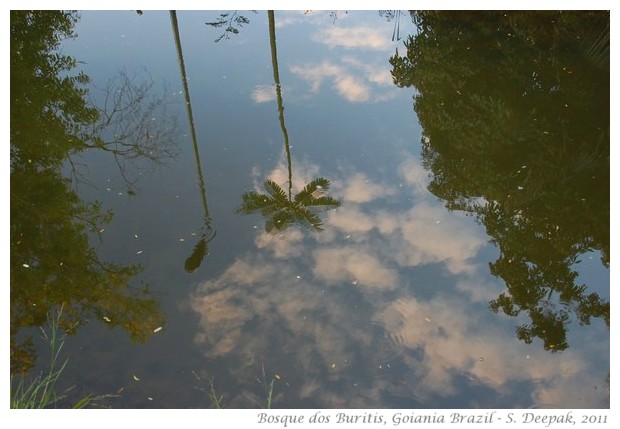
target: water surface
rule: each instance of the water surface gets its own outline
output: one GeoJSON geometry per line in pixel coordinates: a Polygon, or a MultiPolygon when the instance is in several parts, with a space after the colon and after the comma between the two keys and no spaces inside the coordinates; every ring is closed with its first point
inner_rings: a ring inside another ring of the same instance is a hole
{"type": "Polygon", "coordinates": [[[71,358],[59,387],[76,386],[71,395],[116,393],[101,405],[116,408],[213,408],[208,392],[213,388],[228,409],[264,407],[271,385],[274,408],[609,408],[609,110],[608,13],[497,13],[297,12],[187,11],[83,11],[75,19],[49,12],[32,17],[11,14],[11,298],[11,371],[31,373],[46,365],[47,350],[35,329],[62,308],[61,329],[67,335],[63,352],[71,358]],[[73,28],[76,38],[61,37],[57,50],[49,34],[73,28]],[[53,61],[54,51],[75,59],[74,68],[53,61]]]}

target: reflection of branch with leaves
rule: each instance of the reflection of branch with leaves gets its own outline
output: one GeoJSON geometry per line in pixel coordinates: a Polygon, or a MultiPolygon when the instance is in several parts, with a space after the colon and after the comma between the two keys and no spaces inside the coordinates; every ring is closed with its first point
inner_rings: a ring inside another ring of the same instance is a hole
{"type": "Polygon", "coordinates": [[[293,199],[292,192],[292,164],[288,132],[285,125],[277,56],[274,11],[268,11],[270,40],[273,72],[278,106],[279,120],[284,139],[288,170],[288,193],[283,190],[281,186],[270,180],[263,182],[267,194],[261,194],[255,191],[245,192],[242,196],[243,204],[237,211],[244,214],[259,212],[264,216],[268,218],[264,229],[268,232],[285,229],[297,222],[316,231],[322,231],[322,222],[320,218],[313,210],[322,209],[329,209],[339,207],[341,202],[332,197],[323,195],[329,188],[329,181],[324,178],[317,178],[310,182],[293,199]]]}
{"type": "Polygon", "coordinates": [[[210,22],[206,22],[205,24],[215,28],[219,28],[224,27],[224,33],[217,38],[214,42],[218,42],[223,39],[229,39],[231,34],[238,34],[240,29],[244,25],[250,23],[249,19],[242,15],[239,15],[237,11],[235,11],[231,14],[230,12],[222,13],[218,16],[215,21],[210,22]]]}

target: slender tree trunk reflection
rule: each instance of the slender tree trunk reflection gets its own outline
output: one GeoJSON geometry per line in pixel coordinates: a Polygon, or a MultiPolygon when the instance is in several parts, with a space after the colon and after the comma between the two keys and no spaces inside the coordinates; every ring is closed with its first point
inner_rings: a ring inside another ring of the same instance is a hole
{"type": "Polygon", "coordinates": [[[185,270],[190,273],[196,270],[201,264],[203,259],[208,253],[208,243],[215,237],[216,233],[212,228],[207,202],[206,189],[201,164],[194,122],[191,102],[181,44],[176,11],[170,11],[171,22],[177,51],[178,58],[187,114],[191,133],[197,172],[199,186],[204,213],[204,225],[202,229],[199,241],[195,246],[192,253],[185,261],[185,270]]]}

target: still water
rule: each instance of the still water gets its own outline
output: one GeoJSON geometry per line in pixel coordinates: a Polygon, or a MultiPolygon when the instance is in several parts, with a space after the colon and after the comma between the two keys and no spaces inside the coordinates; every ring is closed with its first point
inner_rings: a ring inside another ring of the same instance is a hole
{"type": "Polygon", "coordinates": [[[225,11],[85,11],[78,14],[12,12],[11,25],[11,372],[33,376],[49,363],[49,347],[37,330],[57,318],[69,361],[59,381],[58,391],[74,387],[57,406],[67,406],[84,395],[114,394],[95,406],[118,408],[210,408],[220,404],[230,408],[332,408],[609,408],[610,371],[609,286],[609,13],[532,12],[415,13],[392,11],[309,12],[225,11]]]}

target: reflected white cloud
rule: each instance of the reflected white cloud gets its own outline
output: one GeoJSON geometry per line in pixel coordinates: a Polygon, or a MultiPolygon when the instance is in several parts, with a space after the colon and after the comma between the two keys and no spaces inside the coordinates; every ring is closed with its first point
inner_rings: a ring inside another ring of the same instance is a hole
{"type": "Polygon", "coordinates": [[[370,100],[370,88],[363,83],[360,79],[354,76],[346,75],[335,79],[335,86],[339,94],[349,101],[354,102],[364,102],[370,100]]]}
{"type": "Polygon", "coordinates": [[[303,234],[300,230],[291,228],[277,234],[272,234],[265,232],[263,232],[256,237],[255,243],[258,249],[268,248],[273,252],[273,256],[280,259],[300,256],[302,252],[301,242],[303,239],[303,234]]]}
{"type": "Polygon", "coordinates": [[[377,198],[395,194],[392,188],[385,185],[372,182],[365,174],[357,172],[346,178],[346,182],[342,191],[339,191],[345,201],[357,203],[364,203],[369,202],[377,198]]]}
{"type": "MultiPolygon", "coordinates": [[[[393,195],[396,189],[384,184],[373,183],[362,173],[352,173],[335,191],[344,201],[358,204],[346,204],[329,215],[329,225],[339,229],[346,233],[366,233],[375,228],[382,234],[385,241],[384,247],[390,249],[393,259],[401,266],[411,267],[433,263],[443,263],[451,274],[474,273],[478,268],[472,261],[486,242],[479,228],[466,217],[456,213],[447,212],[444,207],[436,203],[430,203],[422,200],[409,209],[388,212],[384,210],[366,209],[364,204],[393,195]]],[[[426,192],[426,177],[419,162],[411,156],[405,156],[397,170],[406,183],[418,198],[426,192]]]]}
{"type": "Polygon", "coordinates": [[[395,289],[398,285],[398,276],[396,270],[386,267],[376,256],[371,254],[369,249],[364,250],[359,248],[347,247],[339,248],[321,248],[315,251],[314,255],[315,261],[313,272],[318,279],[327,281],[330,284],[344,282],[349,284],[384,289],[395,289]]]}
{"type": "Polygon", "coordinates": [[[330,213],[328,224],[341,231],[348,233],[365,233],[373,229],[377,225],[374,217],[364,213],[358,207],[345,205],[345,206],[338,209],[330,213]]]}
{"type": "MultiPolygon", "coordinates": [[[[289,177],[285,151],[283,147],[280,152],[277,165],[269,173],[265,174],[257,168],[252,169],[251,173],[254,183],[254,189],[258,192],[264,192],[263,186],[264,180],[271,180],[288,190],[289,177]]],[[[292,155],[291,160],[294,171],[292,175],[292,191],[294,194],[300,191],[309,182],[320,175],[320,171],[319,166],[305,163],[300,163],[298,159],[292,155]]]]}
{"type": "Polygon", "coordinates": [[[364,26],[356,26],[354,27],[334,27],[321,30],[319,33],[315,34],[314,39],[332,48],[337,47],[341,47],[349,49],[359,49],[386,50],[392,48],[393,44],[384,30],[376,27],[364,26]]]}
{"type": "Polygon", "coordinates": [[[406,153],[402,155],[404,160],[398,167],[398,172],[408,186],[409,185],[417,195],[424,195],[427,191],[427,187],[430,182],[428,175],[428,173],[417,159],[410,154],[406,153]]]}
{"type": "Polygon", "coordinates": [[[335,20],[341,21],[346,19],[349,14],[345,11],[336,11],[328,12],[324,10],[295,10],[291,11],[275,11],[275,17],[276,28],[281,28],[296,24],[311,24],[316,26],[327,25],[333,25],[335,20]]]}
{"type": "Polygon", "coordinates": [[[387,68],[382,64],[370,64],[367,62],[362,61],[354,57],[348,56],[342,58],[342,62],[355,68],[363,71],[367,80],[380,86],[391,87],[394,85],[392,76],[388,68],[387,68]]]}
{"type": "MultiPolygon", "coordinates": [[[[261,254],[243,257],[243,262],[237,261],[216,279],[206,282],[197,290],[191,303],[193,310],[198,314],[201,333],[194,340],[204,349],[205,355],[211,358],[225,358],[235,370],[235,375],[241,383],[251,384],[263,364],[271,373],[276,372],[284,377],[290,372],[301,372],[303,376],[294,387],[295,394],[318,396],[324,407],[344,407],[350,404],[349,399],[333,392],[319,380],[324,380],[326,375],[338,378],[346,371],[347,363],[355,361],[356,356],[351,347],[352,340],[355,344],[369,344],[372,336],[360,328],[360,324],[356,317],[351,317],[346,304],[334,299],[309,278],[311,273],[294,270],[289,261],[273,260],[261,254]],[[234,280],[254,278],[252,283],[245,285],[234,280]],[[280,353],[287,357],[284,361],[279,358],[280,353]]],[[[244,400],[240,397],[230,399],[232,403],[244,400]]]]}
{"type": "MultiPolygon", "coordinates": [[[[387,62],[378,63],[375,59],[371,64],[363,57],[370,51],[374,52],[380,50],[385,51],[386,60],[393,53],[396,43],[391,40],[392,24],[377,16],[377,25],[351,25],[348,18],[355,20],[363,15],[356,13],[354,17],[346,13],[305,11],[278,11],[275,20],[276,26],[281,29],[292,24],[300,24],[309,25],[314,31],[311,40],[335,50],[340,53],[335,55],[336,60],[312,61],[302,64],[294,64],[289,67],[291,72],[309,83],[311,93],[316,94],[327,80],[330,88],[346,100],[355,103],[387,101],[395,97],[399,89],[394,86],[389,66],[387,62]]],[[[256,85],[252,92],[252,98],[257,104],[272,101],[276,98],[271,85],[256,85]]]]}
{"type": "Polygon", "coordinates": [[[311,91],[315,93],[318,92],[323,82],[327,78],[335,78],[344,74],[344,69],[328,61],[325,61],[319,64],[309,65],[311,64],[301,65],[294,65],[290,67],[290,71],[310,83],[311,87],[311,91]]]}
{"type": "MultiPolygon", "coordinates": [[[[490,282],[480,278],[463,277],[458,279],[455,286],[457,290],[465,294],[473,302],[481,303],[485,304],[492,300],[497,298],[499,294],[503,292],[502,286],[497,282],[490,282]]],[[[485,267],[476,267],[479,273],[483,271],[485,267]]]]}
{"type": "Polygon", "coordinates": [[[274,85],[266,84],[261,85],[256,85],[252,91],[251,96],[254,102],[259,103],[264,103],[274,101],[276,100],[276,93],[274,85]]]}
{"type": "Polygon", "coordinates": [[[341,64],[325,61],[315,64],[294,65],[289,68],[291,72],[309,83],[311,92],[315,94],[320,90],[324,81],[329,81],[333,90],[349,102],[374,102],[383,101],[393,98],[396,94],[396,89],[391,83],[391,77],[385,66],[381,69],[369,66],[358,60],[348,58],[341,64]],[[389,79],[388,89],[385,87],[389,79]]]}
{"type": "MultiPolygon", "coordinates": [[[[190,304],[199,317],[201,333],[194,338],[209,358],[225,358],[241,384],[254,380],[261,363],[286,377],[287,371],[297,374],[295,387],[287,392],[321,407],[381,407],[384,395],[400,395],[417,404],[466,395],[472,385],[494,392],[496,397],[510,397],[516,385],[530,385],[532,397],[523,399],[523,407],[545,403],[566,406],[595,406],[601,403],[597,395],[582,396],[584,382],[593,378],[588,353],[605,347],[588,343],[554,356],[534,345],[527,345],[514,339],[514,322],[489,312],[486,304],[503,289],[488,273],[487,265],[475,259],[487,242],[480,228],[469,218],[445,210],[440,204],[423,198],[426,178],[416,158],[407,155],[396,170],[415,199],[411,206],[387,210],[379,204],[386,196],[385,185],[368,186],[367,177],[359,172],[334,179],[335,191],[345,204],[329,214],[325,221],[326,232],[317,237],[301,229],[289,228],[282,236],[257,233],[255,250],[242,255],[220,275],[201,284],[190,304]],[[384,363],[399,364],[408,383],[402,385],[402,378],[391,380],[384,363]],[[430,281],[417,268],[424,266],[437,271],[430,281]],[[384,330],[385,335],[377,335],[376,326],[384,330]],[[334,384],[348,388],[334,391],[334,384]]],[[[319,168],[294,162],[302,182],[318,174],[319,168]]],[[[282,163],[266,176],[278,181],[289,180],[282,163]]]]}
{"type": "Polygon", "coordinates": [[[429,301],[420,301],[413,297],[396,301],[390,304],[375,317],[385,325],[386,329],[408,349],[423,348],[424,356],[422,362],[410,359],[412,366],[417,364],[416,373],[421,379],[416,387],[416,395],[423,398],[438,394],[445,396],[456,394],[457,387],[456,378],[462,376],[496,390],[500,394],[509,394],[511,381],[528,380],[540,384],[533,389],[532,403],[524,406],[547,404],[560,404],[577,407],[596,403],[596,398],[581,398],[573,393],[579,391],[579,384],[592,375],[583,375],[587,371],[583,354],[567,354],[553,356],[539,348],[534,348],[516,341],[513,337],[507,336],[496,325],[485,323],[482,317],[471,314],[470,305],[452,296],[441,294],[429,301]]]}
{"type": "MultiPolygon", "coordinates": [[[[323,23],[315,33],[312,39],[317,42],[339,50],[344,54],[339,59],[327,61],[314,61],[303,64],[294,64],[289,67],[291,72],[309,83],[311,93],[316,95],[325,81],[329,82],[330,88],[346,100],[355,103],[384,101],[395,97],[397,89],[393,84],[393,80],[387,64],[370,63],[363,59],[351,55],[352,50],[357,50],[356,55],[360,55],[368,51],[385,50],[386,58],[393,52],[394,44],[390,39],[389,25],[385,26],[372,26],[362,25],[356,26],[328,25],[323,23]]],[[[300,18],[300,14],[294,14],[284,17],[294,21],[300,18]]],[[[317,17],[313,16],[311,20],[317,24],[317,17]]]]}
{"type": "Polygon", "coordinates": [[[402,217],[402,227],[393,235],[393,239],[403,238],[403,251],[397,258],[403,265],[410,266],[432,263],[443,262],[451,274],[473,273],[476,269],[476,265],[472,265],[472,260],[485,242],[478,229],[463,216],[459,216],[448,212],[442,207],[424,202],[415,206],[402,217]]]}

